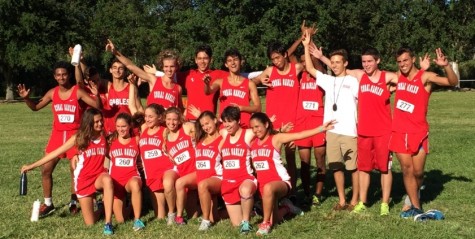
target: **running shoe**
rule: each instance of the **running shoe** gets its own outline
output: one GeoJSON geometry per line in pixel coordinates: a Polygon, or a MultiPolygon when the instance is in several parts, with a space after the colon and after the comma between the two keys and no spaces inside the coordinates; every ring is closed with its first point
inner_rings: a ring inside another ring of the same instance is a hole
{"type": "Polygon", "coordinates": [[[312,206],[320,206],[321,204],[321,196],[313,195],[312,198],[312,206]]]}
{"type": "Polygon", "coordinates": [[[380,214],[381,216],[385,216],[389,215],[389,207],[388,203],[381,203],[380,210],[380,214]]]}
{"type": "Polygon", "coordinates": [[[145,226],[143,222],[139,219],[135,219],[134,221],[133,230],[136,231],[142,230],[145,226]]]}
{"type": "Polygon", "coordinates": [[[207,231],[211,226],[211,222],[207,220],[202,220],[198,230],[201,231],[207,231]]]}
{"type": "Polygon", "coordinates": [[[405,219],[409,218],[414,217],[420,214],[423,214],[423,210],[422,212],[421,210],[417,208],[411,207],[411,208],[407,210],[400,213],[400,217],[405,219]]]}
{"type": "Polygon", "coordinates": [[[45,205],[47,204],[43,204],[40,206],[39,213],[39,218],[41,218],[45,217],[49,215],[55,211],[55,208],[53,204],[52,204],[49,206],[45,205]]]}
{"type": "Polygon", "coordinates": [[[291,213],[295,215],[302,216],[304,215],[304,212],[299,208],[294,205],[288,198],[285,198],[280,201],[280,205],[287,208],[289,211],[291,213]]]}
{"type": "Polygon", "coordinates": [[[264,222],[260,224],[259,223],[259,227],[257,232],[256,233],[257,236],[264,236],[269,234],[271,230],[272,224],[269,222],[264,222]]]}
{"type": "Polygon", "coordinates": [[[106,235],[113,235],[114,231],[113,233],[113,227],[111,223],[107,223],[104,225],[103,234],[106,235]]]}
{"type": "Polygon", "coordinates": [[[437,220],[441,220],[445,219],[445,218],[444,214],[441,211],[433,209],[432,210],[428,210],[425,214],[430,218],[428,219],[437,220]]]}
{"type": "Polygon", "coordinates": [[[351,212],[352,213],[358,214],[362,213],[366,211],[366,207],[362,201],[360,201],[353,209],[351,212]]]}
{"type": "Polygon", "coordinates": [[[240,225],[240,233],[243,234],[247,234],[252,230],[252,226],[250,225],[248,221],[242,221],[240,225]]]}
{"type": "Polygon", "coordinates": [[[179,216],[176,216],[174,220],[175,222],[175,224],[180,225],[186,225],[186,221],[183,217],[179,216]]]}
{"type": "Polygon", "coordinates": [[[74,215],[78,213],[79,211],[78,204],[77,206],[78,202],[75,200],[71,200],[68,206],[69,208],[69,210],[70,214],[74,215]]]}
{"type": "Polygon", "coordinates": [[[167,217],[167,225],[173,225],[175,222],[176,213],[169,213],[167,217]]]}

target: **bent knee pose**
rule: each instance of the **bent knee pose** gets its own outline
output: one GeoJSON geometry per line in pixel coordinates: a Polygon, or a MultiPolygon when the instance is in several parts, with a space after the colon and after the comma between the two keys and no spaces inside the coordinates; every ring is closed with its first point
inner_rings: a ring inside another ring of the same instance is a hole
{"type": "MultiPolygon", "coordinates": [[[[25,85],[18,85],[18,94],[22,97],[29,108],[33,111],[37,111],[43,108],[52,102],[53,124],[50,138],[45,149],[46,154],[51,153],[62,145],[77,132],[80,125],[80,121],[85,108],[83,103],[95,108],[102,109],[102,104],[98,95],[95,100],[89,96],[85,91],[77,86],[71,84],[70,79],[71,75],[70,64],[66,62],[57,62],[54,67],[54,78],[59,85],[49,90],[37,103],[29,98],[30,89],[26,89],[25,85]]],[[[55,209],[52,199],[53,179],[53,172],[60,158],[72,159],[76,154],[76,148],[72,148],[65,153],[58,155],[56,159],[49,161],[41,166],[42,184],[43,190],[44,202],[40,207],[40,217],[46,216],[52,213],[55,209]]],[[[71,202],[69,205],[71,214],[77,212],[76,202],[77,198],[74,192],[73,173],[73,169],[70,167],[71,177],[71,202]]]]}
{"type": "Polygon", "coordinates": [[[198,190],[202,214],[202,221],[199,230],[207,230],[212,224],[218,220],[217,215],[217,195],[221,195],[222,169],[221,158],[219,146],[221,142],[222,138],[218,130],[218,118],[210,111],[205,111],[197,118],[197,122],[195,123],[196,133],[195,137],[196,141],[196,170],[198,190]]]}
{"type": "Polygon", "coordinates": [[[103,198],[105,214],[105,221],[104,234],[109,235],[114,234],[111,223],[114,188],[112,179],[103,167],[106,154],[107,154],[107,143],[103,131],[103,118],[101,112],[96,109],[92,108],[85,111],[78,132],[71,137],[68,141],[58,148],[44,156],[43,158],[32,164],[23,166],[21,170],[23,172],[30,170],[53,160],[61,154],[74,147],[77,147],[78,153],[78,161],[73,163],[74,171],[74,180],[76,193],[78,197],[84,221],[86,225],[92,225],[98,220],[99,214],[94,212],[93,198],[97,190],[103,191],[103,198]]]}
{"type": "MultiPolygon", "coordinates": [[[[140,151],[146,186],[150,190],[151,194],[152,205],[155,217],[159,219],[164,219],[166,215],[165,202],[165,195],[170,192],[171,188],[165,186],[170,184],[168,183],[171,179],[174,183],[175,173],[173,170],[174,165],[169,159],[163,151],[164,139],[163,139],[165,128],[161,126],[163,117],[164,109],[161,105],[153,104],[146,107],[145,112],[144,124],[141,127],[141,132],[139,143],[140,151]]],[[[174,210],[175,204],[174,205],[175,200],[173,198],[168,204],[168,210],[174,210]]]]}
{"type": "Polygon", "coordinates": [[[137,163],[139,152],[138,142],[140,138],[137,136],[133,137],[132,116],[126,113],[120,113],[116,119],[116,131],[111,135],[109,155],[110,161],[109,173],[113,179],[114,185],[114,199],[113,210],[117,222],[122,223],[128,217],[123,215],[125,211],[124,204],[127,193],[131,193],[131,199],[134,217],[134,230],[138,230],[143,229],[144,225],[140,218],[142,206],[142,182],[138,172],[137,163]]]}
{"type": "MultiPolygon", "coordinates": [[[[182,225],[186,223],[183,214],[187,200],[187,196],[195,192],[195,196],[194,200],[190,200],[191,206],[187,210],[187,216],[193,216],[197,211],[196,191],[197,187],[196,180],[195,157],[195,150],[191,135],[194,130],[194,124],[190,122],[184,122],[184,117],[180,109],[174,107],[170,107],[165,112],[165,121],[167,129],[165,133],[166,147],[166,152],[176,166],[176,172],[178,177],[174,185],[176,194],[176,207],[177,211],[174,220],[176,224],[182,225]]],[[[173,211],[169,213],[169,220],[173,215],[173,211]]]]}
{"type": "Polygon", "coordinates": [[[220,144],[223,169],[223,179],[221,187],[221,194],[225,203],[231,222],[233,226],[240,226],[240,233],[249,233],[252,229],[249,221],[254,202],[254,194],[257,188],[257,181],[253,175],[253,171],[250,164],[250,143],[254,136],[250,129],[242,129],[240,126],[240,111],[238,107],[229,106],[223,110],[221,117],[224,125],[223,136],[224,140],[220,144]]]}
{"type": "Polygon", "coordinates": [[[251,157],[256,173],[263,204],[263,221],[260,225],[256,235],[265,235],[269,233],[273,224],[280,221],[285,211],[297,214],[302,214],[303,212],[291,204],[289,200],[284,201],[284,211],[279,211],[277,201],[288,194],[291,188],[290,177],[282,163],[280,155],[280,150],[283,144],[296,140],[303,139],[333,128],[334,120],[312,129],[294,133],[278,133],[273,128],[271,121],[265,113],[255,113],[250,119],[251,128],[256,137],[251,146],[251,157]]]}

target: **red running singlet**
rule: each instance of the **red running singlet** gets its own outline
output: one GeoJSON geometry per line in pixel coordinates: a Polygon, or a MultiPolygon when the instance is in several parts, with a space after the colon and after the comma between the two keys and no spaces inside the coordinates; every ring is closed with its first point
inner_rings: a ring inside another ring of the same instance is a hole
{"type": "Polygon", "coordinates": [[[250,164],[250,149],[245,140],[245,134],[246,130],[243,129],[239,138],[235,143],[230,143],[230,135],[227,135],[221,149],[223,172],[223,180],[226,180],[239,182],[248,179],[254,180],[253,171],[250,164]]]}
{"type": "Polygon", "coordinates": [[[195,166],[195,152],[192,141],[191,136],[185,134],[183,128],[180,128],[178,132],[178,136],[176,140],[172,142],[166,139],[166,146],[168,153],[177,166],[179,176],[184,176],[195,171],[196,171],[195,166]]]}
{"type": "Polygon", "coordinates": [[[223,137],[220,136],[212,142],[206,145],[201,142],[197,144],[195,149],[196,163],[196,167],[197,181],[198,183],[203,180],[211,177],[222,176],[222,172],[221,157],[219,150],[219,145],[223,137]]]}
{"type": "MultiPolygon", "coordinates": [[[[244,78],[242,82],[239,86],[235,86],[231,85],[227,77],[222,81],[222,85],[220,91],[220,95],[219,100],[220,104],[219,108],[220,108],[219,112],[222,113],[225,108],[233,103],[239,105],[246,106],[250,106],[249,85],[249,79],[244,78]]],[[[251,113],[241,111],[240,118],[240,124],[242,128],[249,128],[249,124],[251,113]]]]}
{"type": "Polygon", "coordinates": [[[166,170],[173,169],[174,165],[166,155],[162,152],[163,146],[163,136],[165,128],[161,126],[158,131],[154,134],[150,135],[148,133],[148,128],[144,130],[140,137],[139,144],[140,152],[144,170],[144,175],[146,179],[151,179],[161,177],[166,170]]]}
{"type": "Polygon", "coordinates": [[[107,104],[105,105],[103,110],[105,126],[106,133],[109,134],[115,131],[115,119],[119,113],[126,113],[131,114],[129,107],[128,109],[129,93],[129,83],[122,91],[116,91],[113,86],[113,84],[110,84],[108,95],[107,104]]]}
{"type": "Polygon", "coordinates": [[[64,100],[60,98],[59,93],[59,87],[55,87],[53,94],[52,101],[53,123],[53,129],[61,131],[78,130],[80,123],[82,114],[84,110],[83,106],[79,102],[77,95],[78,86],[73,86],[70,97],[64,100]]]}
{"type": "Polygon", "coordinates": [[[110,176],[116,181],[121,182],[127,183],[131,177],[139,177],[137,166],[137,159],[139,155],[139,150],[138,143],[135,137],[132,137],[129,143],[125,144],[120,143],[118,139],[114,140],[111,144],[109,151],[110,164],[109,171],[110,176]]]}
{"type": "Polygon", "coordinates": [[[257,179],[259,183],[260,187],[262,187],[266,184],[273,181],[289,181],[290,177],[286,169],[283,165],[280,155],[280,150],[275,149],[272,143],[273,134],[271,135],[263,142],[261,142],[257,139],[254,140],[251,146],[251,156],[254,168],[257,174],[257,179]]]}
{"type": "Polygon", "coordinates": [[[156,81],[153,88],[147,98],[147,105],[154,103],[161,105],[166,109],[167,108],[174,107],[178,107],[178,103],[180,99],[179,89],[179,85],[174,83],[173,84],[173,88],[171,89],[166,88],[163,84],[162,79],[161,77],[157,77],[156,81]]]}

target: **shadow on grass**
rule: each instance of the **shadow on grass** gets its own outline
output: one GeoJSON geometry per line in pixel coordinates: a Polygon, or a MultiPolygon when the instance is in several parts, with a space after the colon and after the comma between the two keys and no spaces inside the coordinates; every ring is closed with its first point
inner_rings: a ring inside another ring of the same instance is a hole
{"type": "MultiPolygon", "coordinates": [[[[435,200],[443,191],[445,184],[454,180],[457,181],[471,183],[471,179],[464,176],[456,176],[452,173],[444,173],[440,170],[430,170],[432,171],[425,172],[423,185],[425,186],[424,190],[421,193],[421,203],[428,202],[435,200]]],[[[382,196],[380,180],[381,174],[375,171],[370,174],[370,186],[368,192],[368,206],[372,206],[374,204],[379,204],[382,196]]],[[[393,181],[391,195],[391,201],[390,206],[393,207],[397,204],[401,203],[405,194],[405,191],[402,174],[401,172],[393,172],[393,181]]],[[[334,181],[333,174],[327,171],[323,193],[323,198],[322,202],[327,200],[331,197],[336,199],[330,199],[336,202],[338,201],[338,196],[334,181]]],[[[348,202],[350,201],[352,196],[351,181],[351,177],[349,173],[345,173],[345,186],[346,198],[348,202]]],[[[301,183],[298,187],[298,198],[303,199],[305,196],[301,183]]],[[[302,200],[299,203],[305,211],[311,210],[310,205],[302,204],[302,200]]],[[[312,177],[311,182],[315,182],[315,175],[312,171],[312,177]]],[[[314,185],[312,184],[311,190],[314,192],[314,185]]]]}

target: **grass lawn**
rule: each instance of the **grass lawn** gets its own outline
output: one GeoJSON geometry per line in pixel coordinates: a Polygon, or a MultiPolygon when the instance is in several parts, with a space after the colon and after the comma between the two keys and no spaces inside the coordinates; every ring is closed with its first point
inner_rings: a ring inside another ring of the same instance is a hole
{"type": "MultiPolygon", "coordinates": [[[[325,190],[327,197],[321,206],[308,209],[304,216],[292,219],[274,228],[269,238],[475,238],[475,147],[471,144],[475,143],[475,110],[473,106],[475,99],[475,92],[436,92],[431,95],[429,111],[430,135],[430,154],[426,163],[425,188],[422,192],[423,209],[438,209],[444,212],[446,217],[445,221],[430,221],[423,224],[398,218],[402,203],[401,199],[404,194],[402,178],[397,160],[393,163],[394,180],[390,216],[386,217],[379,216],[379,203],[380,191],[376,189],[379,183],[379,174],[375,173],[369,195],[371,207],[363,215],[353,215],[347,212],[332,212],[331,208],[337,199],[332,177],[328,175],[325,190]]],[[[50,133],[52,118],[50,106],[38,112],[33,112],[23,103],[0,104],[0,114],[2,121],[0,125],[0,156],[5,165],[0,170],[1,209],[0,238],[95,238],[102,237],[102,221],[89,228],[84,225],[81,215],[71,216],[68,210],[70,180],[69,176],[68,163],[64,160],[58,165],[54,173],[54,201],[57,209],[53,215],[34,223],[29,220],[33,202],[37,199],[43,200],[39,168],[28,173],[28,196],[19,196],[19,181],[21,165],[38,160],[42,155],[50,133]]],[[[197,220],[190,220],[188,225],[167,227],[164,221],[153,220],[153,212],[149,211],[142,217],[146,224],[145,230],[133,233],[131,220],[121,225],[115,224],[115,238],[220,238],[255,237],[255,233],[245,236],[240,236],[236,229],[232,228],[228,220],[221,221],[208,232],[202,233],[197,230],[199,224],[197,220]]],[[[261,218],[257,216],[252,218],[255,231],[261,218]]],[[[303,192],[299,187],[299,197],[303,192]]]]}

